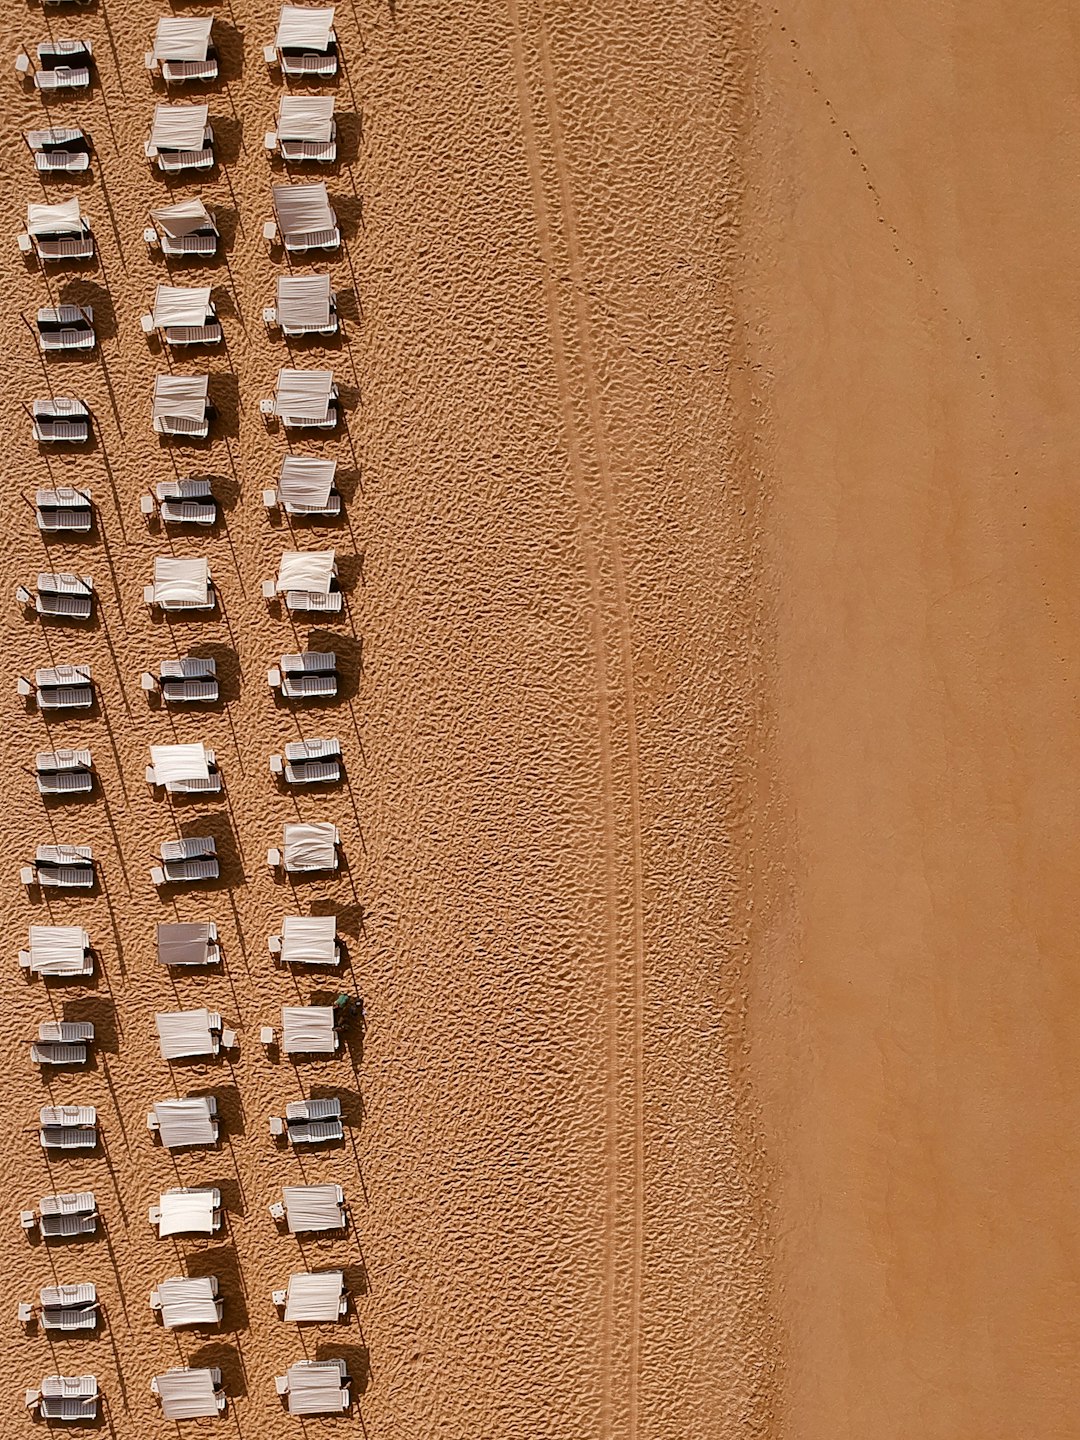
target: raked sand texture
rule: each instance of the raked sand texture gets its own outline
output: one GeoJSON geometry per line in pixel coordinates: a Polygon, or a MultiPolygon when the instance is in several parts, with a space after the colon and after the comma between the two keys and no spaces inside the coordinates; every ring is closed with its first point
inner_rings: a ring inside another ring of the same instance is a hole
{"type": "Polygon", "coordinates": [[[3,101],[2,593],[46,568],[92,573],[101,599],[98,623],[72,630],[7,612],[0,680],[4,733],[2,1045],[8,1219],[0,1253],[0,1434],[29,1433],[21,1392],[52,1371],[98,1374],[115,1440],[174,1434],[148,1390],[153,1373],[181,1362],[221,1366],[230,1412],[215,1428],[251,1437],[329,1434],[349,1422],[285,1416],[272,1377],[299,1356],[345,1356],[367,1437],[708,1439],[768,1434],[775,1372],[758,1156],[743,1065],[749,922],[747,802],[754,711],[756,514],[730,387],[732,257],[747,42],[728,7],[405,3],[338,7],[336,25],[347,67],[336,86],[342,161],[328,177],[346,243],[330,264],[346,331],[339,343],[293,347],[296,363],[333,365],[348,426],[292,448],[338,459],[346,505],[340,524],[275,524],[260,504],[287,445],[258,413],[288,352],[261,324],[283,261],[262,239],[272,173],[262,145],[282,89],[261,58],[277,16],[268,0],[215,7],[223,80],[207,91],[221,165],[205,182],[163,183],[141,158],[156,94],[142,65],[160,8],[108,0],[62,21],[8,6],[0,54],[54,32],[92,37],[100,84],[47,110],[90,130],[97,154],[78,192],[101,246],[96,265],[44,275],[20,261],[13,234],[27,201],[43,198],[20,132],[44,124],[45,106],[8,70],[3,101]],[[258,1036],[283,1003],[336,989],[332,977],[292,978],[271,965],[265,942],[286,912],[336,911],[368,1022],[340,1059],[294,1065],[263,1055],[258,1036]],[[149,347],[138,323],[167,267],[141,240],[151,203],[199,192],[217,213],[226,241],[222,263],[187,272],[212,287],[228,345],[202,360],[149,347]],[[264,605],[259,586],[290,546],[336,549],[348,612],[335,624],[294,624],[264,605]],[[206,446],[163,445],[150,431],[151,382],[167,368],[208,372],[219,419],[206,446]],[[52,1279],[96,1281],[106,1315],[98,1338],[56,1342],[18,1331],[15,1305],[52,1279]],[[15,964],[28,924],[84,923],[102,959],[93,984],[27,982],[15,964]],[[276,1233],[266,1205],[299,1178],[340,1181],[353,1219],[347,1239],[299,1244],[276,1233]],[[141,602],[155,554],[209,557],[223,612],[208,620],[152,618],[141,602]],[[138,498],[154,480],[189,472],[218,474],[223,520],[209,535],[148,529],[138,498]],[[346,865],[336,879],[289,886],[271,878],[264,854],[295,816],[338,823],[346,865]],[[153,1011],[207,1004],[240,1032],[229,1062],[169,1067],[157,1054],[153,1011]],[[170,802],[143,784],[148,744],[177,739],[211,744],[226,779],[221,799],[170,802]],[[221,1149],[171,1156],[150,1141],[145,1115],[153,1100],[195,1089],[216,1093],[224,1122],[221,1149]],[[353,1303],[347,1323],[301,1329],[278,1320],[269,1293],[305,1264],[343,1266],[353,1303]],[[87,1245],[30,1245],[14,1213],[49,1191],[88,1187],[98,1194],[106,1235],[87,1245]],[[293,709],[273,702],[266,667],[309,639],[341,656],[346,682],[340,704],[293,709]],[[139,672],[188,650],[217,658],[226,703],[204,714],[148,707],[139,672]],[[292,1097],[340,1093],[349,1123],[344,1147],[304,1157],[274,1148],[265,1124],[292,1097]],[[90,718],[49,721],[16,699],[16,677],[44,663],[91,661],[100,705],[90,718]],[[35,842],[93,843],[102,881],[94,896],[44,900],[16,883],[35,842]],[[226,1307],[220,1332],[164,1332],[146,1304],[152,1285],[179,1272],[218,1275],[226,1307]],[[278,792],[266,762],[292,736],[339,735],[349,787],[316,795],[278,792]],[[214,1242],[156,1240],[146,1210],[170,1184],[220,1185],[228,1223],[214,1242]],[[24,318],[51,296],[93,303],[101,344],[93,359],[41,362],[24,318]],[[187,829],[216,836],[224,867],[219,885],[158,896],[147,874],[158,842],[187,829]],[[45,1164],[31,1125],[45,1099],[96,1103],[106,1139],[100,1156],[45,1164]],[[45,743],[91,746],[101,785],[92,802],[45,808],[25,767],[45,743]],[[97,430],[87,451],[45,455],[32,443],[23,406],[51,386],[90,402],[97,430]],[[41,543],[25,496],[47,480],[92,485],[99,531],[79,544],[41,543]],[[155,921],[213,918],[226,954],[221,974],[166,975],[153,955],[155,921]],[[39,1076],[25,1043],[41,1017],[92,1017],[101,1045],[89,1071],[39,1076]]]}

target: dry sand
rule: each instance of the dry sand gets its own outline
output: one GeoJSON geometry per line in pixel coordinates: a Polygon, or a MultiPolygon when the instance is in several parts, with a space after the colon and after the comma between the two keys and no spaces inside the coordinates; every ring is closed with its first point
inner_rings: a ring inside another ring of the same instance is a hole
{"type": "MultiPolygon", "coordinates": [[[[347,522],[306,528],[304,544],[336,544],[350,609],[342,624],[314,629],[346,659],[347,696],[325,714],[274,707],[264,669],[302,638],[258,594],[290,536],[259,503],[286,446],[257,413],[286,354],[260,323],[279,266],[261,240],[271,173],[261,145],[280,94],[261,61],[278,8],[268,0],[236,0],[215,9],[226,82],[209,93],[223,166],[206,184],[168,187],[207,196],[224,223],[227,264],[190,273],[213,283],[229,349],[177,369],[209,369],[222,418],[208,447],[162,447],[148,422],[152,377],[166,367],[137,324],[165,270],[140,239],[149,205],[168,191],[140,159],[154,98],[142,64],[159,6],[111,1],[51,27],[93,38],[102,88],[52,109],[87,126],[98,149],[90,181],[77,187],[102,247],[99,266],[46,279],[16,258],[15,219],[40,192],[19,132],[42,122],[42,103],[8,72],[2,109],[3,177],[3,594],[44,568],[88,570],[100,589],[100,624],[77,634],[8,613],[0,678],[6,738],[1,1063],[11,1137],[1,1291],[0,1434],[26,1434],[21,1388],[55,1369],[98,1373],[116,1440],[171,1434],[148,1390],[152,1373],[181,1360],[221,1364],[238,1435],[295,1435],[271,1377],[300,1354],[346,1354],[368,1437],[744,1437],[768,1432],[777,1364],[761,1218],[763,1174],[746,1086],[751,742],[756,718],[756,485],[728,382],[734,343],[731,285],[749,32],[721,7],[415,3],[341,5],[336,23],[349,69],[337,89],[345,159],[329,183],[348,243],[332,266],[348,333],[326,353],[349,402],[347,434],[297,447],[337,457],[346,476],[347,522]],[[274,970],[264,940],[286,911],[336,909],[369,1018],[365,1041],[335,1063],[271,1064],[257,1039],[282,1002],[320,987],[274,970]],[[21,406],[46,388],[26,316],[51,293],[94,303],[102,340],[98,359],[49,365],[52,383],[89,401],[100,429],[89,453],[39,455],[21,406]],[[225,522],[209,537],[148,532],[138,495],[175,466],[224,475],[225,522]],[[300,1246],[275,1234],[265,1205],[300,1172],[344,1184],[355,1224],[348,1240],[300,1246]],[[156,552],[209,556],[225,605],[214,622],[152,621],[140,600],[156,552]],[[107,1316],[99,1337],[56,1344],[16,1331],[15,1305],[52,1278],[97,1281],[107,1316]],[[174,716],[148,708],[137,678],[148,663],[191,648],[217,656],[228,702],[219,713],[174,716]],[[28,984],[14,962],[28,923],[85,922],[102,957],[93,986],[28,984]],[[227,780],[225,799],[172,806],[143,787],[147,744],[174,736],[213,744],[227,780]],[[356,1307],[347,1324],[295,1333],[276,1318],[269,1292],[302,1262],[344,1264],[356,1307]],[[233,1063],[170,1068],[157,1056],[152,1014],[177,1004],[215,1007],[242,1032],[233,1063]],[[341,826],[348,869],[331,883],[275,884],[263,856],[295,812],[341,826]],[[351,1136],[342,1150],[302,1159],[273,1149],[265,1119],[291,1097],[326,1089],[345,1095],[351,1136]],[[149,1141],[144,1113],[155,1098],[200,1087],[217,1093],[226,1125],[222,1149],[171,1158],[149,1141]],[[48,1190],[93,1186],[107,1222],[106,1240],[63,1248],[28,1245],[13,1214],[48,1190]],[[296,800],[272,788],[266,758],[294,733],[341,735],[350,789],[296,800]],[[16,869],[48,835],[96,846],[101,893],[47,903],[19,891],[16,869]],[[15,700],[15,676],[49,660],[93,662],[101,713],[49,724],[15,700]],[[216,834],[226,865],[220,887],[159,899],[147,876],[155,844],[187,825],[216,834]],[[146,1306],[152,1284],[185,1268],[221,1277],[227,1312],[220,1334],[164,1333],[146,1306]],[[217,1243],[157,1241],[145,1210],[176,1179],[222,1186],[229,1226],[217,1243]],[[23,496],[45,478],[92,484],[102,523],[95,540],[44,549],[23,496]],[[47,738],[92,746],[103,789],[93,803],[45,809],[24,766],[47,738]],[[45,1165],[30,1125],[45,1096],[99,1105],[107,1142],[102,1156],[45,1165]],[[103,1044],[90,1072],[39,1078],[25,1054],[32,1027],[50,1012],[94,1017],[103,1044]],[[218,922],[227,959],[221,975],[169,978],[153,958],[155,921],[204,916],[218,922]]],[[[0,54],[46,34],[41,12],[7,9],[0,54]]]]}
{"type": "Polygon", "coordinates": [[[785,0],[771,9],[754,99],[757,119],[746,222],[746,317],[759,379],[757,452],[765,493],[766,574],[775,588],[776,641],[768,690],[774,738],[758,801],[756,853],[773,878],[759,885],[752,1054],[775,1171],[786,1382],[777,1433],[806,1440],[938,1440],[1072,1437],[1080,1404],[1075,1046],[1078,830],[1075,497],[1080,445],[1076,176],[1080,162],[1076,20],[1061,3],[923,0],[898,6],[867,0],[785,0]]]}

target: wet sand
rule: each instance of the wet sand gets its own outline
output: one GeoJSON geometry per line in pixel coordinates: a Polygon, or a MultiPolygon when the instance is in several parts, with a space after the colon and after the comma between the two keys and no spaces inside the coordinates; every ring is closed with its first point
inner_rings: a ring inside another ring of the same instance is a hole
{"type": "Polygon", "coordinates": [[[1075,1116],[1078,616],[1071,542],[1080,433],[1078,377],[1076,26],[1061,5],[921,3],[899,7],[786,0],[771,9],[754,99],[758,119],[747,235],[748,291],[762,302],[745,316],[762,382],[757,453],[767,492],[765,535],[776,632],[768,691],[774,737],[758,800],[756,853],[772,881],[758,890],[752,1054],[758,1093],[766,1098],[779,1253],[777,1291],[787,1371],[779,1433],[800,1440],[1072,1436],[1079,1399],[1075,1116]]]}
{"type": "MultiPolygon", "coordinates": [[[[689,6],[341,5],[336,23],[348,69],[336,89],[343,159],[328,180],[347,243],[330,265],[346,328],[340,345],[306,347],[298,364],[332,364],[347,407],[347,431],[293,448],[338,458],[347,519],[302,530],[301,546],[335,545],[349,608],[339,624],[294,627],[259,598],[291,536],[259,500],[287,447],[257,411],[287,353],[261,326],[281,261],[261,240],[272,172],[261,147],[281,90],[262,65],[278,7],[256,0],[216,7],[225,82],[208,93],[223,165],[205,183],[165,187],[140,158],[154,99],[142,65],[159,7],[106,4],[51,27],[93,38],[102,88],[51,109],[91,130],[98,156],[79,193],[101,245],[98,265],[49,279],[21,264],[10,232],[39,189],[19,132],[44,122],[41,102],[9,73],[3,83],[4,314],[0,401],[6,456],[0,527],[4,592],[53,567],[94,575],[101,622],[75,635],[7,610],[0,680],[6,736],[1,1065],[11,1143],[0,1304],[8,1330],[0,1361],[0,1433],[29,1433],[21,1391],[52,1371],[97,1373],[115,1440],[171,1434],[148,1390],[152,1374],[178,1362],[221,1366],[231,1413],[215,1429],[271,1439],[299,1433],[274,1394],[273,1375],[301,1354],[347,1358],[364,1435],[374,1437],[737,1437],[770,1433],[780,1363],[763,1226],[764,1173],[746,1067],[751,919],[749,836],[758,687],[758,488],[733,375],[733,263],[751,42],[741,18],[689,6]],[[152,377],[169,364],[138,328],[164,267],[141,242],[148,207],[169,192],[202,194],[220,215],[228,263],[190,273],[214,288],[228,349],[171,363],[183,373],[208,369],[220,419],[207,447],[163,447],[150,432],[152,377]],[[283,1002],[336,988],[334,977],[294,978],[272,967],[264,942],[286,912],[336,911],[369,1023],[339,1060],[290,1066],[264,1056],[257,1035],[283,1002]],[[98,359],[48,365],[51,383],[90,402],[98,436],[88,453],[39,454],[21,406],[47,387],[24,317],[51,294],[92,303],[101,328],[98,359]],[[221,475],[224,522],[207,536],[148,531],[138,496],[174,468],[221,475]],[[211,622],[153,620],[140,601],[156,553],[208,556],[224,607],[211,622]],[[55,1343],[17,1332],[14,1307],[52,1279],[96,1281],[106,1314],[99,1336],[55,1343]],[[300,1175],[343,1184],[354,1224],[346,1240],[299,1244],[275,1233],[265,1206],[300,1175]],[[28,924],[85,923],[102,958],[93,985],[28,983],[14,961],[28,924]],[[148,744],[175,738],[212,744],[226,779],[222,800],[171,805],[142,784],[148,744]],[[334,879],[290,887],[270,878],[264,853],[294,815],[338,823],[347,868],[334,879]],[[207,1003],[241,1032],[230,1063],[169,1067],[156,1052],[153,1012],[207,1003]],[[344,667],[343,703],[317,713],[274,705],[264,671],[312,634],[344,667]],[[172,1156],[150,1142],[144,1115],[154,1099],[199,1088],[216,1093],[225,1123],[221,1150],[172,1156]],[[137,677],[158,659],[192,650],[217,658],[226,705],[185,716],[148,707],[137,677]],[[353,1305],[346,1324],[299,1330],[276,1319],[269,1293],[305,1264],[344,1265],[353,1305]],[[340,735],[350,782],[344,791],[292,797],[272,786],[267,756],[298,733],[340,735]],[[265,1121],[291,1097],[340,1093],[350,1127],[344,1148],[302,1158],[274,1148],[265,1121]],[[62,1248],[28,1244],[13,1213],[54,1189],[96,1191],[106,1238],[62,1248]],[[16,676],[55,660],[92,662],[100,712],[47,724],[15,698],[16,676]],[[215,1243],[157,1241],[145,1217],[161,1190],[179,1182],[221,1185],[228,1226],[215,1243]],[[153,1284],[184,1271],[218,1274],[227,1307],[220,1332],[163,1332],[146,1305],[153,1284]],[[93,843],[102,881],[95,896],[45,900],[15,882],[37,841],[93,843]],[[157,896],[147,874],[158,842],[186,828],[216,835],[225,870],[217,888],[157,896]],[[86,543],[42,545],[23,497],[45,479],[92,484],[100,530],[86,543]],[[92,803],[44,809],[25,766],[45,742],[91,745],[102,786],[92,803]],[[44,1099],[97,1104],[106,1136],[102,1154],[45,1165],[32,1125],[44,1099]],[[155,962],[152,926],[168,918],[216,920],[226,956],[221,974],[168,977],[155,962]],[[31,1031],[46,1015],[94,1018],[101,1043],[90,1071],[38,1076],[26,1058],[31,1031]]],[[[0,53],[47,33],[38,10],[5,20],[0,53]]],[[[343,1425],[307,1421],[309,1437],[343,1425]]]]}

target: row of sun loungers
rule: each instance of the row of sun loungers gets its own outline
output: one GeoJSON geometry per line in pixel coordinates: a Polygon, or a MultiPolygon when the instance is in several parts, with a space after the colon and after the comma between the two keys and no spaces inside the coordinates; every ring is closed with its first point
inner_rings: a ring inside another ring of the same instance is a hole
{"type": "MultiPolygon", "coordinates": [[[[336,653],[327,651],[309,651],[280,655],[278,664],[267,671],[268,685],[288,699],[330,698],[336,695],[338,686],[336,653]]],[[[33,698],[41,710],[90,709],[95,701],[90,665],[65,665],[36,670],[33,681],[21,676],[17,684],[18,693],[26,698],[33,698]]],[[[335,595],[340,599],[340,592],[289,588],[282,593],[290,610],[317,610],[324,613],[341,607],[332,603],[335,595]]],[[[330,776],[306,775],[307,780],[321,780],[330,776]]],[[[180,683],[186,678],[181,674],[168,677],[180,683]]],[[[293,784],[298,777],[286,773],[286,779],[293,784]]],[[[278,594],[278,582],[267,582],[278,594]]],[[[167,608],[197,608],[175,605],[167,608]]]]}
{"type": "MultiPolygon", "coordinates": [[[[294,1363],[284,1375],[275,1377],[276,1389],[291,1414],[308,1415],[343,1412],[350,1407],[349,1377],[344,1359],[330,1360],[302,1360],[294,1363]]],[[[227,1407],[220,1368],[177,1367],[152,1378],[151,1389],[161,1402],[163,1417],[175,1421],[221,1415],[227,1407]]],[[[26,1391],[25,1406],[46,1420],[97,1421],[100,1393],[95,1375],[66,1376],[52,1375],[44,1377],[38,1389],[26,1391]]],[[[317,1302],[306,1291],[297,1305],[315,1308],[317,1302]]],[[[317,1308],[325,1309],[328,1302],[319,1295],[317,1308]]]]}
{"type": "MultiPolygon", "coordinates": [[[[268,937],[268,951],[280,964],[336,967],[342,959],[334,915],[316,916],[285,916],[280,933],[268,937]]],[[[20,953],[20,965],[37,975],[92,974],[86,967],[92,949],[88,933],[79,926],[30,926],[28,948],[20,953]]],[[[159,923],[156,932],[158,962],[168,967],[202,967],[221,963],[217,927],[212,921],[159,923]]],[[[337,830],[330,824],[315,826],[286,826],[287,848],[294,859],[300,843],[324,845],[325,851],[314,850],[316,857],[330,859],[330,846],[337,844],[337,830]],[[297,830],[304,832],[299,842],[295,836],[297,830]]],[[[220,1031],[219,1017],[198,1010],[190,1014],[206,1019],[206,1029],[220,1031]]],[[[56,1038],[93,1042],[93,1029],[56,1038]]]]}

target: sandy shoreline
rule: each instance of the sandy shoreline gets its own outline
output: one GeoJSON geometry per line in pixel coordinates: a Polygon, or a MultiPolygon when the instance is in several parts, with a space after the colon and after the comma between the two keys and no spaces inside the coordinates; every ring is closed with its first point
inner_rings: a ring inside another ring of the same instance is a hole
{"type": "MultiPolygon", "coordinates": [[[[368,1436],[737,1436],[769,1433],[776,1371],[756,1140],[749,1132],[743,1061],[750,913],[743,841],[754,721],[754,478],[739,457],[740,421],[730,405],[729,281],[747,35],[715,13],[544,13],[535,7],[340,6],[336,21],[349,73],[336,92],[346,154],[329,186],[348,244],[331,267],[348,338],[325,356],[347,396],[348,432],[301,448],[338,458],[348,519],[301,542],[336,545],[350,609],[340,625],[291,628],[258,595],[288,540],[258,500],[287,447],[257,413],[287,352],[260,324],[278,266],[261,240],[271,173],[261,146],[279,95],[260,59],[278,7],[256,0],[214,9],[228,82],[209,97],[226,164],[201,191],[223,216],[229,265],[210,272],[228,346],[206,363],[223,424],[196,464],[225,476],[226,522],[208,538],[175,537],[175,553],[210,557],[225,616],[204,624],[152,623],[139,597],[167,537],[146,531],[137,496],[172,464],[149,430],[151,377],[165,366],[137,325],[163,272],[140,240],[147,208],[164,190],[139,159],[153,101],[142,62],[159,8],[143,0],[62,22],[94,39],[104,88],[76,106],[100,154],[80,195],[101,243],[101,265],[70,285],[103,319],[101,359],[50,368],[94,408],[100,442],[85,456],[39,457],[19,405],[44,389],[23,314],[59,291],[6,248],[1,413],[10,453],[0,546],[6,590],[51,566],[92,571],[101,595],[101,626],[74,638],[10,614],[2,669],[11,797],[2,824],[9,961],[1,978],[15,1210],[54,1188],[94,1187],[109,1239],[58,1253],[8,1228],[0,1297],[7,1315],[51,1278],[96,1280],[107,1312],[100,1336],[54,1346],[12,1328],[0,1362],[5,1434],[28,1431],[20,1394],[54,1368],[98,1373],[116,1440],[169,1433],[147,1388],[155,1370],[184,1360],[221,1365],[238,1434],[294,1435],[272,1377],[299,1354],[345,1354],[368,1436]],[[271,1064],[257,1034],[298,991],[264,951],[283,913],[335,909],[369,1018],[363,1045],[331,1064],[271,1064]],[[296,800],[271,786],[266,757],[301,728],[264,686],[265,667],[312,628],[345,659],[346,703],[302,727],[342,736],[350,789],[296,800]],[[276,1237],[265,1207],[302,1163],[270,1142],[265,1119],[291,1097],[330,1088],[344,1096],[351,1125],[344,1149],[302,1160],[304,1173],[344,1184],[356,1226],[347,1240],[316,1246],[276,1237]],[[50,660],[90,659],[100,688],[101,715],[49,726],[57,744],[89,742],[103,783],[92,805],[44,810],[23,767],[47,732],[14,701],[15,676],[50,660]],[[28,985],[13,961],[27,925],[47,915],[87,924],[104,962],[94,987],[28,985]],[[220,713],[176,718],[146,708],[138,672],[193,643],[217,657],[229,702],[220,713]],[[215,747],[228,790],[221,802],[171,808],[144,790],[146,745],[173,735],[215,747]],[[293,897],[265,871],[264,852],[295,813],[340,825],[348,870],[293,897]],[[159,902],[146,874],[155,843],[189,821],[215,834],[228,862],[220,889],[159,902]],[[242,1033],[232,1064],[168,1069],[153,1043],[153,1011],[181,1004],[215,1008],[242,1033]],[[268,1297],[301,1262],[344,1264],[355,1304],[347,1324],[298,1332],[277,1319],[268,1297]],[[13,880],[33,844],[51,836],[95,845],[104,888],[87,900],[28,900],[13,880]],[[21,495],[46,473],[92,483],[102,528],[91,544],[42,548],[21,495]],[[168,1159],[144,1129],[150,1102],[195,1088],[217,1093],[228,1136],[221,1150],[168,1159]],[[25,1058],[31,1027],[67,1002],[95,1018],[104,1040],[94,1069],[41,1082],[25,1058]],[[157,1242],[145,1210],[177,1176],[222,1186],[229,1227],[215,1244],[157,1242]],[[148,1289],[183,1267],[220,1276],[227,1312],[220,1334],[170,1336],[151,1318],[148,1289]],[[100,1106],[107,1152],[47,1170],[28,1125],[45,1094],[100,1106]],[[168,917],[215,919],[227,954],[223,972],[169,982],[153,959],[152,924],[168,917]]],[[[6,213],[41,195],[18,132],[40,122],[41,103],[9,75],[2,124],[6,213]]],[[[5,51],[45,35],[39,11],[4,25],[5,51]]]]}

